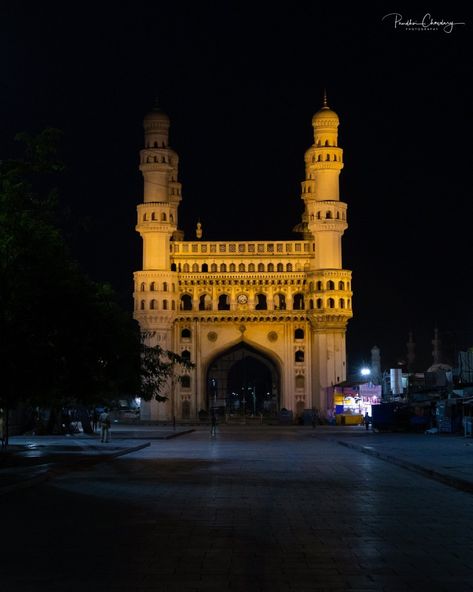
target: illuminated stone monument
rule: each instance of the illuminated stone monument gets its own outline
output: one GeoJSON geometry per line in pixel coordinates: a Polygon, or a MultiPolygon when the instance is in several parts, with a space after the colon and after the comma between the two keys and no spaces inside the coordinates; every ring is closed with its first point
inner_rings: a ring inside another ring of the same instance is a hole
{"type": "Polygon", "coordinates": [[[151,334],[150,341],[189,358],[197,367],[168,384],[166,403],[151,402],[142,404],[141,419],[149,420],[194,419],[200,410],[218,407],[230,415],[273,415],[284,408],[298,416],[306,409],[316,408],[323,417],[327,410],[327,388],[346,379],[346,325],[352,314],[351,272],[342,268],[341,238],[347,226],[347,205],[339,199],[339,175],[343,165],[343,151],[338,145],[339,117],[325,104],[313,117],[314,143],[305,153],[306,177],[302,184],[302,196],[305,206],[302,222],[294,229],[302,234],[302,240],[240,241],[209,242],[202,239],[203,229],[199,221],[195,240],[185,240],[178,224],[178,207],[181,200],[181,185],[178,180],[178,156],[169,146],[169,117],[157,108],[144,118],[145,146],[140,155],[140,167],[144,180],[144,201],[138,207],[137,229],[143,240],[143,267],[134,274],[134,314],[143,331],[151,334]]]}

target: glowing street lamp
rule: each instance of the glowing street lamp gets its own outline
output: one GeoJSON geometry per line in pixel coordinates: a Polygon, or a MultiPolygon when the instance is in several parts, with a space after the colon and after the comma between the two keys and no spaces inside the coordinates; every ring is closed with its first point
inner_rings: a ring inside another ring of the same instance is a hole
{"type": "Polygon", "coordinates": [[[362,376],[366,377],[371,375],[371,370],[367,367],[363,367],[360,372],[362,376]]]}

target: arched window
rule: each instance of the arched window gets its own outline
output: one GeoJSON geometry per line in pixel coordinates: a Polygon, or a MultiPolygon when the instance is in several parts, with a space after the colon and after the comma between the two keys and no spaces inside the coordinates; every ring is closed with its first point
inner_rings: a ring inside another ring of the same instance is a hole
{"type": "Polygon", "coordinates": [[[274,306],[275,310],[285,310],[286,308],[286,302],[285,295],[283,294],[275,294],[274,299],[274,306]]]}
{"type": "Polygon", "coordinates": [[[347,305],[348,309],[351,309],[351,299],[348,299],[347,301],[347,305]]]}
{"type": "Polygon", "coordinates": [[[196,273],[197,272],[199,271],[199,268],[197,263],[194,263],[192,266],[192,272],[196,273]]]}
{"type": "Polygon", "coordinates": [[[255,309],[258,310],[267,310],[267,299],[265,294],[256,294],[256,302],[255,309]]]}
{"type": "Polygon", "coordinates": [[[327,290],[333,290],[335,289],[335,285],[333,281],[329,280],[327,283],[327,290]]]}
{"type": "Polygon", "coordinates": [[[319,291],[323,290],[323,285],[322,281],[317,281],[316,287],[317,285],[317,291],[319,291]]]}
{"type": "Polygon", "coordinates": [[[147,215],[145,212],[143,216],[143,221],[147,221],[147,215]]]}
{"type": "Polygon", "coordinates": [[[143,281],[143,283],[141,283],[140,289],[141,291],[145,291],[146,289],[146,285],[143,281]]]}
{"type": "Polygon", "coordinates": [[[188,273],[190,270],[189,264],[185,263],[183,266],[183,272],[188,273]]]}
{"type": "Polygon", "coordinates": [[[152,301],[151,299],[150,305],[150,309],[153,310],[157,309],[157,302],[154,298],[152,301]]]}
{"type": "Polygon", "coordinates": [[[267,271],[270,272],[274,272],[274,265],[273,263],[269,263],[267,267],[267,271]]]}
{"type": "Polygon", "coordinates": [[[161,220],[162,222],[166,222],[167,220],[166,212],[165,214],[164,211],[161,215],[161,220]]]}
{"type": "Polygon", "coordinates": [[[328,153],[326,156],[326,160],[325,158],[326,161],[330,161],[330,156],[328,153]]]}
{"type": "Polygon", "coordinates": [[[170,217],[170,222],[173,223],[174,223],[174,219],[173,214],[170,214],[169,219],[170,217]]]}
{"type": "Polygon", "coordinates": [[[310,310],[313,310],[314,308],[314,301],[315,300],[311,299],[309,301],[309,306],[310,310]]]}
{"type": "Polygon", "coordinates": [[[338,211],[337,211],[336,215],[336,219],[340,219],[340,215],[338,211]]]}
{"type": "Polygon", "coordinates": [[[321,219],[321,213],[319,210],[317,213],[317,219],[321,219]]]}
{"type": "Polygon", "coordinates": [[[340,281],[339,284],[339,290],[344,290],[345,288],[345,286],[343,281],[340,281]]]}
{"type": "Polygon", "coordinates": [[[156,220],[156,213],[154,212],[152,212],[151,216],[151,220],[156,220]]]}
{"type": "Polygon", "coordinates": [[[305,380],[304,376],[300,375],[297,375],[295,381],[296,389],[303,389],[305,386],[305,380]]]}
{"type": "Polygon", "coordinates": [[[236,267],[234,263],[231,263],[229,266],[229,270],[230,272],[234,272],[236,271],[236,267]]]}
{"type": "Polygon", "coordinates": [[[222,263],[220,266],[220,272],[225,272],[227,271],[227,267],[225,263],[222,263]]]}
{"type": "Polygon", "coordinates": [[[163,282],[163,291],[167,292],[168,290],[168,286],[167,282],[163,282]]]}
{"type": "Polygon", "coordinates": [[[294,295],[293,302],[293,309],[296,310],[304,310],[305,307],[304,302],[304,298],[303,294],[299,293],[294,295]]]}
{"type": "MultiPolygon", "coordinates": [[[[191,380],[189,375],[183,375],[180,380],[182,389],[186,389],[190,388],[191,384],[191,380]]],[[[186,403],[187,405],[188,413],[187,418],[190,414],[190,405],[189,401],[184,401],[183,404],[183,418],[184,416],[184,410],[186,403]]]]}
{"type": "Polygon", "coordinates": [[[181,355],[182,359],[186,361],[190,361],[191,359],[191,354],[189,350],[185,350],[181,352],[181,355]]]}
{"type": "Polygon", "coordinates": [[[245,272],[245,264],[241,263],[239,265],[238,271],[241,272],[245,272]]]}
{"type": "Polygon", "coordinates": [[[202,272],[206,273],[207,271],[208,273],[208,265],[207,263],[203,263],[202,266],[202,272]]]}
{"type": "Polygon", "coordinates": [[[166,300],[163,300],[163,310],[168,310],[168,300],[164,299],[166,300]]]}
{"type": "Polygon", "coordinates": [[[177,264],[173,263],[171,265],[171,271],[175,271],[173,272],[177,271],[176,265],[177,264]]]}
{"type": "Polygon", "coordinates": [[[181,301],[181,305],[180,306],[181,310],[192,310],[192,299],[191,295],[187,294],[183,294],[185,295],[182,295],[180,301],[181,301]]]}
{"type": "Polygon", "coordinates": [[[300,328],[297,328],[295,331],[294,335],[295,339],[304,339],[304,330],[300,328]]]}
{"type": "Polygon", "coordinates": [[[156,282],[151,282],[150,287],[150,291],[156,291],[156,282]]]}
{"type": "Polygon", "coordinates": [[[325,146],[328,147],[329,145],[329,141],[327,140],[329,139],[325,140],[325,146]]]}
{"type": "Polygon", "coordinates": [[[228,295],[226,294],[222,294],[219,296],[218,303],[218,310],[230,310],[230,300],[228,295]]]}
{"type": "Polygon", "coordinates": [[[145,308],[145,300],[141,300],[140,305],[140,310],[144,310],[145,308]]]}
{"type": "Polygon", "coordinates": [[[172,302],[172,310],[174,311],[176,308],[175,302],[174,300],[170,301],[172,302]]]}
{"type": "Polygon", "coordinates": [[[264,265],[263,263],[259,263],[258,266],[258,272],[264,272],[264,265]]]}
{"type": "Polygon", "coordinates": [[[304,362],[304,352],[301,350],[297,350],[295,353],[295,362],[298,363],[304,362]]]}
{"type": "Polygon", "coordinates": [[[185,328],[181,330],[181,338],[184,339],[190,339],[191,337],[191,333],[190,329],[186,328],[185,328]]]}
{"type": "Polygon", "coordinates": [[[343,309],[344,307],[345,309],[345,303],[344,299],[339,299],[339,307],[343,309]]]}
{"type": "Polygon", "coordinates": [[[332,212],[330,211],[326,211],[326,219],[332,219],[332,212]]]}
{"type": "Polygon", "coordinates": [[[158,148],[158,144],[157,141],[154,141],[153,147],[156,148],[158,148]]]}
{"type": "Polygon", "coordinates": [[[248,266],[248,271],[250,272],[254,272],[255,270],[255,265],[252,263],[251,262],[248,266]]]}
{"type": "Polygon", "coordinates": [[[335,300],[333,298],[329,298],[328,301],[328,307],[330,308],[334,308],[335,306],[335,300]]]}
{"type": "Polygon", "coordinates": [[[214,262],[212,265],[211,263],[211,272],[213,272],[213,273],[217,272],[217,266],[214,262]]]}
{"type": "Polygon", "coordinates": [[[277,272],[283,272],[284,270],[283,264],[282,263],[278,263],[277,266],[277,272]]]}
{"type": "Polygon", "coordinates": [[[316,303],[317,309],[322,309],[323,307],[323,301],[320,297],[319,299],[317,299],[316,303]]]}
{"type": "Polygon", "coordinates": [[[319,154],[317,160],[319,162],[323,161],[322,160],[322,156],[323,155],[319,154]]]}
{"type": "Polygon", "coordinates": [[[292,272],[293,270],[293,265],[290,263],[289,262],[286,266],[286,271],[288,272],[292,272]]]}
{"type": "Polygon", "coordinates": [[[199,310],[203,311],[207,310],[211,310],[211,298],[209,294],[204,294],[200,296],[199,301],[199,310]]]}

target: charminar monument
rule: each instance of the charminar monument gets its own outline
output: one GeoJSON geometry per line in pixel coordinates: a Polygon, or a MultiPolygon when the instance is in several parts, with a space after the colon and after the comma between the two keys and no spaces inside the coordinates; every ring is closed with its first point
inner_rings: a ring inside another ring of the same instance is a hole
{"type": "Polygon", "coordinates": [[[226,413],[271,416],[285,408],[298,416],[306,409],[317,409],[321,417],[327,414],[327,388],[346,379],[346,326],[352,315],[351,271],[342,267],[342,236],[347,226],[347,204],[339,199],[339,175],[343,165],[343,151],[338,144],[339,118],[324,99],[323,107],[312,117],[314,143],[305,153],[305,174],[301,196],[305,206],[301,222],[294,230],[300,234],[300,240],[266,240],[209,242],[204,240],[201,224],[197,224],[195,240],[185,240],[179,228],[179,207],[182,191],[178,176],[179,157],[169,144],[170,118],[157,107],[144,117],[144,147],[140,153],[140,168],[144,181],[144,201],[137,206],[137,229],[143,240],[142,269],[134,273],[134,315],[143,331],[152,333],[151,341],[192,360],[196,368],[169,382],[166,403],[142,402],[142,420],[193,419],[202,410],[218,407],[226,413]]]}

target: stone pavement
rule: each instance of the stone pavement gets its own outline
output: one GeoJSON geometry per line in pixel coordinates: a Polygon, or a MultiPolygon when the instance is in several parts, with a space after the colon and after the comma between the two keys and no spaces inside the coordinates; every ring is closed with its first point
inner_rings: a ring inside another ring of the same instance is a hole
{"type": "Polygon", "coordinates": [[[112,425],[112,437],[110,443],[101,443],[99,433],[91,435],[82,433],[69,435],[47,436],[30,435],[12,436],[7,451],[0,454],[0,495],[22,488],[31,486],[78,466],[106,461],[141,449],[149,445],[150,440],[173,438],[194,431],[187,428],[177,428],[131,425],[112,425]]]}
{"type": "MultiPolygon", "coordinates": [[[[337,434],[337,439],[340,444],[379,458],[449,485],[473,494],[473,438],[459,435],[443,434],[428,435],[423,433],[374,433],[358,427],[348,431],[337,434]]],[[[328,434],[331,430],[324,430],[322,426],[318,434],[328,434]]]]}
{"type": "MultiPolygon", "coordinates": [[[[44,483],[3,497],[2,525],[7,543],[0,554],[1,592],[229,592],[473,592],[473,506],[470,494],[339,444],[342,439],[354,443],[377,438],[355,430],[220,426],[216,438],[210,438],[208,430],[197,430],[185,437],[150,441],[150,446],[106,462],[88,465],[84,469],[65,472],[44,483]]],[[[390,445],[405,441],[405,434],[394,434],[390,445]]]]}

